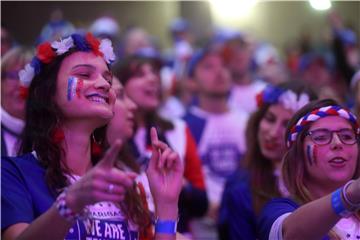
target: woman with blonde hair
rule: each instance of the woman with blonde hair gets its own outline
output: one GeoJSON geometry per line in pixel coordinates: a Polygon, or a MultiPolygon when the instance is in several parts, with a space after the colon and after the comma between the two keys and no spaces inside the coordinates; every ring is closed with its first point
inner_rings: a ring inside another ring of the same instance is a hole
{"type": "Polygon", "coordinates": [[[290,193],[290,198],[276,198],[270,201],[264,208],[260,217],[259,223],[260,239],[360,239],[360,220],[359,216],[360,202],[360,190],[359,127],[353,114],[333,100],[326,99],[311,102],[298,111],[289,122],[286,133],[286,142],[288,149],[283,161],[282,173],[285,184],[290,193]]]}

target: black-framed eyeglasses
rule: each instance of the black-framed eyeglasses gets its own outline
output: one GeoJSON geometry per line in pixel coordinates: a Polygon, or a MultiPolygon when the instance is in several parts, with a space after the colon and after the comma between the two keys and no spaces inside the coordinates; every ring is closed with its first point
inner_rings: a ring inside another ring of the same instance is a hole
{"type": "Polygon", "coordinates": [[[326,145],[330,143],[332,141],[333,137],[333,133],[336,133],[341,142],[346,145],[351,145],[355,144],[358,140],[358,137],[353,130],[349,129],[342,129],[334,131],[333,131],[326,129],[315,129],[317,130],[308,131],[307,136],[310,136],[311,139],[315,144],[320,145],[326,145]]]}

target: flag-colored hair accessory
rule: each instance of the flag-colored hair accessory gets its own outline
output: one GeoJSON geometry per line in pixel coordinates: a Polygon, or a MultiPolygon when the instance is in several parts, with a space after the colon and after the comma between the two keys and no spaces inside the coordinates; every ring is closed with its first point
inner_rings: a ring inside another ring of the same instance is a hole
{"type": "Polygon", "coordinates": [[[298,135],[304,128],[304,127],[310,123],[314,122],[321,118],[331,116],[338,116],[343,118],[349,121],[353,126],[355,130],[356,134],[360,134],[360,130],[355,115],[340,106],[335,105],[335,106],[331,105],[327,106],[316,109],[307,114],[299,119],[297,122],[291,129],[287,139],[287,147],[291,147],[291,144],[296,141],[296,139],[298,135]]]}
{"type": "Polygon", "coordinates": [[[68,37],[51,43],[49,42],[45,42],[41,44],[37,47],[36,56],[34,56],[31,62],[25,66],[23,70],[19,71],[20,84],[22,88],[28,88],[31,82],[35,75],[39,74],[43,65],[51,63],[56,57],[64,54],[72,49],[76,49],[80,51],[90,52],[91,50],[95,55],[103,57],[105,62],[110,65],[111,63],[115,61],[115,56],[111,42],[109,39],[105,39],[99,40],[90,33],[88,33],[84,36],[77,34],[73,34],[68,37]]]}
{"type": "Polygon", "coordinates": [[[288,90],[271,85],[268,85],[265,89],[256,95],[256,100],[258,108],[259,107],[263,106],[265,104],[274,104],[278,103],[282,104],[285,108],[294,111],[294,112],[298,110],[309,102],[309,98],[308,94],[304,93],[302,93],[299,95],[292,91],[293,90],[288,90]]]}

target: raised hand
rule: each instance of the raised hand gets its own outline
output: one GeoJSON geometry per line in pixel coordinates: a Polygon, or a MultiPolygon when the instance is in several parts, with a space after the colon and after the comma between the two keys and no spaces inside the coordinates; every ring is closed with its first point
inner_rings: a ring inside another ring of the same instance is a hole
{"type": "Polygon", "coordinates": [[[183,165],[179,157],[179,155],[170,148],[164,143],[158,139],[157,133],[154,127],[151,130],[152,154],[148,167],[146,171],[150,187],[155,203],[158,207],[161,206],[177,204],[182,185],[183,173],[183,165]]]}
{"type": "Polygon", "coordinates": [[[87,205],[93,204],[97,202],[106,201],[118,202],[123,200],[127,189],[134,186],[134,179],[138,176],[134,173],[126,172],[114,167],[120,149],[122,145],[120,140],[116,140],[114,144],[110,147],[98,164],[87,173],[78,181],[69,187],[66,198],[68,205],[74,212],[79,212],[87,205]]]}

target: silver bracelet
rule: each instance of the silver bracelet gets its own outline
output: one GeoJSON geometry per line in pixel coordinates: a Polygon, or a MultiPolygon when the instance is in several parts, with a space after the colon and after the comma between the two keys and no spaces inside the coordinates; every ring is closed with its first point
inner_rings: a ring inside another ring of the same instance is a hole
{"type": "Polygon", "coordinates": [[[349,200],[348,196],[346,191],[348,187],[349,187],[351,183],[355,182],[355,180],[352,180],[348,181],[342,189],[342,195],[344,200],[346,204],[350,206],[350,211],[355,211],[359,209],[360,209],[360,202],[358,203],[354,203],[349,200]]]}

